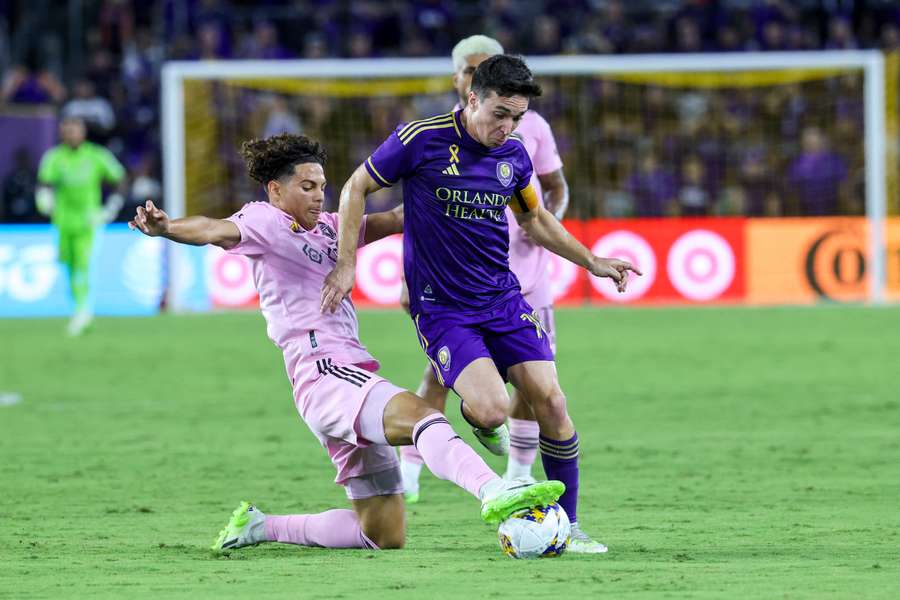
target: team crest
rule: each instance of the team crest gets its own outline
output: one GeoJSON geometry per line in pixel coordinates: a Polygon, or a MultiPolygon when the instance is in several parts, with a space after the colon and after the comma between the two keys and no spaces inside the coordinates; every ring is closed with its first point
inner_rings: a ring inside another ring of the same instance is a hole
{"type": "Polygon", "coordinates": [[[498,162],[496,168],[497,178],[503,186],[508,186],[511,182],[513,178],[513,167],[511,163],[507,162],[498,162]]]}
{"type": "Polygon", "coordinates": [[[448,346],[444,346],[438,350],[438,360],[443,370],[447,371],[450,368],[451,356],[448,346]]]}

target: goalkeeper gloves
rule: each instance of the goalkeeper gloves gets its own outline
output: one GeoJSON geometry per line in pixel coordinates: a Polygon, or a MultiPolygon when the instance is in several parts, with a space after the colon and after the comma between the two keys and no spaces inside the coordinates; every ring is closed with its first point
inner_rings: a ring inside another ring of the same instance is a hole
{"type": "Polygon", "coordinates": [[[116,217],[124,204],[124,199],[122,195],[118,193],[114,193],[109,195],[105,204],[98,212],[93,215],[92,222],[93,226],[98,227],[112,222],[116,217]]]}
{"type": "Polygon", "coordinates": [[[50,217],[53,211],[54,205],[54,194],[52,189],[41,186],[37,191],[35,195],[35,201],[38,212],[45,216],[50,217]]]}

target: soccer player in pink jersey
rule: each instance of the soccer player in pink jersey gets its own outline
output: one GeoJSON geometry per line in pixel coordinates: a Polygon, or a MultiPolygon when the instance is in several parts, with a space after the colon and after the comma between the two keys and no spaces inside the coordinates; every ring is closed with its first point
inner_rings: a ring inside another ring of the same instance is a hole
{"type": "MultiPolygon", "coordinates": [[[[151,202],[140,208],[129,225],[145,234],[193,245],[212,244],[249,258],[269,336],[282,351],[297,411],[326,450],[337,471],[336,483],[344,487],[353,509],[336,509],[317,514],[265,515],[247,501],[240,504],[212,546],[217,552],[270,541],[322,547],[383,549],[403,547],[405,536],[405,512],[397,456],[391,446],[413,444],[436,476],[455,482],[482,501],[482,519],[494,524],[520,508],[553,503],[565,489],[559,480],[530,484],[504,482],[453,430],[444,416],[417,396],[376,375],[379,365],[359,340],[356,313],[350,298],[342,298],[337,311],[321,311],[321,289],[337,258],[338,214],[323,212],[326,155],[323,146],[303,136],[285,134],[244,143],[242,150],[250,176],[265,187],[269,202],[249,202],[227,220],[197,216],[172,220],[151,202]]],[[[402,210],[371,214],[361,222],[359,245],[402,231],[402,210]]]]}
{"type": "MultiPolygon", "coordinates": [[[[513,135],[523,142],[534,166],[534,175],[531,182],[545,206],[557,219],[561,219],[568,205],[568,188],[552,130],[546,120],[533,110],[527,110],[513,135]]],[[[518,278],[525,300],[534,308],[548,337],[552,353],[556,354],[556,340],[553,313],[553,296],[547,281],[550,252],[530,239],[507,208],[510,241],[509,250],[510,268],[518,278]]],[[[539,427],[529,403],[524,401],[519,391],[513,388],[511,416],[508,421],[510,442],[506,479],[533,480],[531,470],[539,445],[539,427]]],[[[454,72],[452,79],[460,100],[455,110],[465,105],[474,71],[480,63],[489,57],[505,52],[502,45],[495,39],[482,35],[473,35],[458,42],[452,52],[454,72]]],[[[607,551],[606,546],[593,540],[582,531],[577,521],[577,487],[569,486],[563,497],[564,507],[573,523],[573,535],[569,550],[573,552],[600,553],[607,551]]],[[[407,502],[419,501],[419,481],[423,460],[414,446],[402,446],[400,452],[404,491],[407,502]]],[[[417,392],[432,407],[444,412],[449,390],[438,381],[430,364],[426,368],[417,392]]],[[[543,460],[556,460],[556,448],[546,445],[541,447],[543,460]]],[[[402,304],[409,311],[408,295],[404,284],[402,304]]]]}

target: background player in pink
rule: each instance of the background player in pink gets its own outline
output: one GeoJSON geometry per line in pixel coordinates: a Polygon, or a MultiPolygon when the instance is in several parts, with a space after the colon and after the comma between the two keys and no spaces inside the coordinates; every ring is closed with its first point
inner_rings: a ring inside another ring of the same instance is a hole
{"type": "MultiPolygon", "coordinates": [[[[568,189],[553,133],[548,123],[535,110],[528,110],[513,134],[523,141],[534,166],[534,175],[531,182],[545,206],[557,219],[561,219],[568,205],[568,189]]],[[[533,242],[519,225],[508,207],[510,245],[509,252],[510,268],[518,277],[524,298],[536,311],[548,336],[554,355],[556,351],[551,291],[546,278],[551,252],[533,242]]],[[[505,477],[531,479],[531,468],[536,456],[539,443],[539,427],[528,403],[522,401],[519,390],[512,389],[513,408],[509,421],[510,449],[505,477]]],[[[474,35],[462,40],[453,48],[452,55],[454,69],[453,80],[460,101],[456,109],[465,104],[474,70],[484,59],[504,52],[502,45],[495,39],[482,35],[474,35]]],[[[422,457],[413,446],[400,447],[401,469],[406,502],[417,502],[419,498],[419,479],[423,462],[422,457]]],[[[431,365],[427,365],[417,392],[430,406],[444,411],[449,390],[438,382],[431,365]]],[[[575,529],[570,551],[604,551],[606,546],[580,538],[580,529],[575,529]]],[[[401,302],[408,312],[408,294],[404,285],[401,302]]]]}
{"type": "MultiPolygon", "coordinates": [[[[557,499],[565,487],[558,481],[529,485],[504,482],[457,436],[444,417],[421,399],[376,375],[379,364],[359,341],[355,309],[348,297],[342,300],[337,311],[321,312],[320,290],[337,257],[338,215],[323,212],[325,151],[318,143],[301,136],[285,134],[243,144],[242,151],[251,177],[265,186],[269,202],[251,202],[226,220],[197,216],[173,220],[150,202],[139,208],[130,226],[146,234],[194,245],[215,244],[230,252],[249,256],[269,337],[282,350],[298,412],[327,451],[337,471],[336,483],[343,485],[354,510],[336,509],[317,514],[266,516],[247,502],[242,502],[212,546],[217,551],[272,541],[335,548],[402,548],[405,538],[405,512],[396,453],[387,445],[414,444],[433,472],[454,482],[482,500],[482,518],[496,523],[518,508],[546,504],[557,499]]],[[[359,244],[402,231],[402,211],[370,214],[360,226],[359,244]]]]}

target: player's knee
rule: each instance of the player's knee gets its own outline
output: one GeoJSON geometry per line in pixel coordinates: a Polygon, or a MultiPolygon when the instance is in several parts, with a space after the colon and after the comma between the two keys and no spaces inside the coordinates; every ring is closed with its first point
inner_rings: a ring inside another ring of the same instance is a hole
{"type": "Polygon", "coordinates": [[[466,411],[473,422],[483,428],[490,429],[498,427],[506,422],[510,407],[508,398],[504,398],[488,402],[470,405],[466,403],[466,411]]]}
{"type": "Polygon", "coordinates": [[[562,391],[557,389],[545,395],[537,404],[537,406],[533,405],[536,411],[540,411],[549,422],[562,423],[569,420],[566,397],[562,391]]]}

